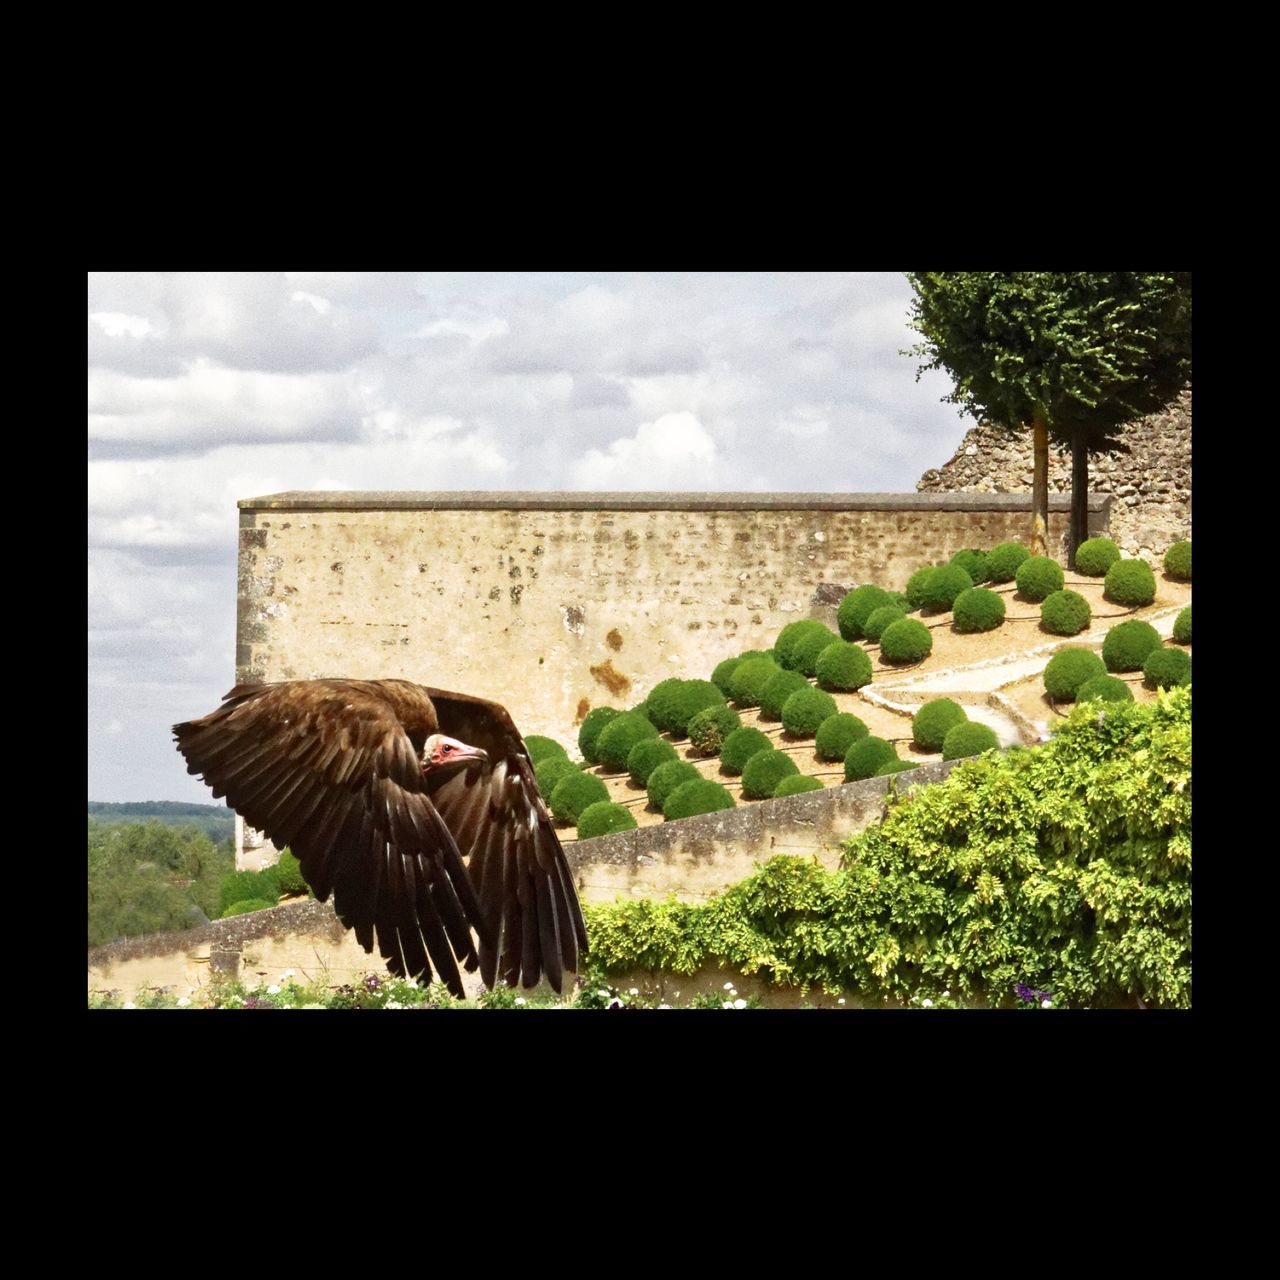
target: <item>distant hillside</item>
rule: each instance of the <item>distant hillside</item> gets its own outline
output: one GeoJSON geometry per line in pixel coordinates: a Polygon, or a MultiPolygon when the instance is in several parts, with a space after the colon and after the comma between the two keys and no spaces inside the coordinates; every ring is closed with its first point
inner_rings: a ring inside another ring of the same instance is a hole
{"type": "Polygon", "coordinates": [[[234,813],[224,805],[155,801],[114,803],[89,801],[88,816],[103,823],[127,821],[140,822],[154,819],[171,826],[195,826],[216,842],[234,836],[234,813]]]}

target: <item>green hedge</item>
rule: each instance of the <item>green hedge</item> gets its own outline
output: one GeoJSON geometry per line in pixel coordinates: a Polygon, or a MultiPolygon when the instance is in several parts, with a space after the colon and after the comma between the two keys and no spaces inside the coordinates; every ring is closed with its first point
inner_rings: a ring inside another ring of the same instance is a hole
{"type": "Polygon", "coordinates": [[[222,878],[219,888],[219,914],[224,915],[232,905],[248,900],[264,901],[270,906],[277,905],[280,895],[275,877],[268,870],[261,872],[240,871],[228,874],[222,878]]]}
{"type": "Polygon", "coordinates": [[[867,725],[858,717],[849,713],[839,713],[830,717],[819,726],[815,741],[816,753],[821,761],[843,761],[850,746],[860,738],[868,736],[869,732],[867,725]]]}

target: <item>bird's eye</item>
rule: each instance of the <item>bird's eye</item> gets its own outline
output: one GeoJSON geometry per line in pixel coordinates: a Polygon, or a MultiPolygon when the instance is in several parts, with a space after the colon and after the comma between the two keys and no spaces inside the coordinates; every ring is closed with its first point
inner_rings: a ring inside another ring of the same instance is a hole
{"type": "Polygon", "coordinates": [[[443,754],[450,754],[454,748],[449,744],[445,744],[442,749],[443,754]]]}

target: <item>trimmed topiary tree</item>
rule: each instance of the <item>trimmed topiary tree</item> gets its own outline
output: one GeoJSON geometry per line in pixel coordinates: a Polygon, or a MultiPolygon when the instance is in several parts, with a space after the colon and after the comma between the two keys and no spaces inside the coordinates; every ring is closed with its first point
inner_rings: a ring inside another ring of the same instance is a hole
{"type": "Polygon", "coordinates": [[[618,803],[605,801],[592,804],[582,811],[577,824],[578,840],[584,840],[637,828],[637,822],[629,808],[618,803]]]}
{"type": "Polygon", "coordinates": [[[1162,641],[1156,628],[1145,621],[1135,619],[1113,626],[1108,632],[1102,645],[1102,659],[1108,673],[1129,672],[1141,670],[1146,657],[1154,650],[1161,647],[1162,641]]]}
{"type": "Polygon", "coordinates": [[[987,568],[989,581],[1001,583],[1013,581],[1020,565],[1030,557],[1030,551],[1026,546],[1018,542],[1006,542],[997,545],[987,555],[987,568]]]}
{"type": "Polygon", "coordinates": [[[1105,594],[1108,599],[1127,606],[1144,606],[1152,603],[1156,595],[1156,585],[1153,572],[1145,560],[1138,559],[1121,559],[1114,563],[1105,575],[1105,594]]]}
{"type": "Polygon", "coordinates": [[[814,677],[816,673],[816,664],[821,654],[834,643],[840,643],[839,637],[823,624],[821,631],[813,630],[807,631],[799,636],[793,645],[792,656],[796,669],[808,677],[814,677]]]}
{"type": "Polygon", "coordinates": [[[1054,700],[1060,702],[1074,701],[1081,686],[1088,680],[1106,673],[1102,660],[1097,654],[1087,649],[1071,647],[1060,650],[1050,659],[1043,673],[1045,689],[1054,700]]]}
{"type": "Polygon", "coordinates": [[[1113,564],[1121,558],[1122,554],[1120,549],[1114,541],[1105,537],[1095,537],[1082,542],[1077,550],[1075,562],[1075,569],[1082,574],[1093,577],[1103,577],[1113,564]]]}
{"type": "Polygon", "coordinates": [[[1018,593],[1025,599],[1037,603],[1042,601],[1053,592],[1064,588],[1064,574],[1062,568],[1051,558],[1044,556],[1030,556],[1019,565],[1015,575],[1018,593]]]}
{"type": "MultiPolygon", "coordinates": [[[[871,683],[873,676],[872,660],[861,647],[851,642],[835,641],[824,649],[817,659],[815,670],[819,683],[826,688],[844,691],[851,691],[871,683]]],[[[889,610],[878,610],[877,614],[883,613],[889,610]]]]}
{"type": "Polygon", "coordinates": [[[657,729],[668,732],[678,738],[687,736],[689,720],[698,712],[708,707],[724,705],[724,695],[714,683],[709,681],[671,678],[662,681],[651,691],[646,701],[648,716],[657,729]]]}
{"type": "Polygon", "coordinates": [[[782,669],[776,662],[768,658],[753,658],[740,663],[730,679],[730,684],[733,700],[740,707],[746,708],[758,706],[765,684],[782,669]]]}
{"type": "Polygon", "coordinates": [[[795,774],[783,778],[778,784],[773,794],[773,798],[781,798],[789,795],[798,794],[824,789],[823,783],[818,779],[804,774],[795,774]]]}
{"type": "Polygon", "coordinates": [[[1113,675],[1101,675],[1086,681],[1078,688],[1076,702],[1096,700],[1108,702],[1134,702],[1133,693],[1126,682],[1113,675]]]}
{"type": "Polygon", "coordinates": [[[878,768],[873,776],[877,777],[894,774],[915,769],[919,767],[918,763],[910,760],[894,759],[884,764],[878,768]]]}
{"type": "Polygon", "coordinates": [[[874,736],[867,736],[854,742],[847,751],[844,763],[844,774],[846,781],[862,780],[874,776],[879,768],[890,761],[898,758],[896,750],[893,744],[882,738],[874,736]]]}
{"type": "Polygon", "coordinates": [[[730,690],[729,682],[734,670],[744,659],[740,656],[724,659],[716,667],[711,678],[713,683],[727,698],[732,696],[730,690]]]}
{"type": "Polygon", "coordinates": [[[787,733],[794,737],[804,738],[814,736],[822,723],[830,717],[836,714],[838,709],[835,700],[828,693],[807,686],[789,696],[782,709],[782,722],[787,733]]]}
{"type": "Polygon", "coordinates": [[[548,802],[552,813],[558,820],[575,825],[584,810],[592,804],[609,800],[608,788],[597,775],[576,771],[564,775],[556,785],[548,802]]]}
{"type": "Polygon", "coordinates": [[[309,887],[302,873],[299,859],[287,848],[281,852],[277,861],[270,869],[274,874],[278,889],[283,894],[304,894],[309,891],[309,887]]]}
{"type": "Polygon", "coordinates": [[[893,622],[905,617],[907,613],[907,609],[899,604],[878,607],[867,619],[863,626],[864,638],[874,643],[878,643],[885,628],[893,622]]]}
{"type": "Polygon", "coordinates": [[[974,584],[969,574],[958,564],[952,563],[936,569],[927,580],[923,588],[924,604],[929,608],[941,611],[950,610],[956,598],[964,591],[971,589],[974,584]]]}
{"type": "Polygon", "coordinates": [[[568,752],[560,743],[550,738],[539,735],[530,735],[523,740],[525,749],[535,766],[541,761],[549,756],[558,756],[567,759],[568,752]]]}
{"type": "Polygon", "coordinates": [[[1173,641],[1180,644],[1188,644],[1192,643],[1191,618],[1191,606],[1187,605],[1178,615],[1174,623],[1172,634],[1173,641]]]}
{"type": "Polygon", "coordinates": [[[599,760],[595,753],[595,743],[603,729],[610,721],[623,713],[620,709],[609,707],[597,707],[588,712],[579,730],[579,751],[587,763],[598,764],[599,760]]]}
{"type": "Polygon", "coordinates": [[[667,799],[663,812],[666,820],[676,820],[701,814],[734,808],[736,803],[731,794],[724,786],[712,780],[701,778],[685,782],[674,790],[667,799]]]}
{"type": "Polygon", "coordinates": [[[746,764],[753,755],[763,750],[773,750],[773,744],[769,737],[757,728],[744,726],[729,734],[726,738],[720,752],[721,765],[724,771],[732,776],[741,774],[746,764]]]}
{"type": "Polygon", "coordinates": [[[850,746],[856,741],[869,735],[868,726],[858,717],[849,713],[837,713],[823,721],[817,731],[815,745],[818,758],[825,761],[843,761],[850,746]]]}
{"type": "Polygon", "coordinates": [[[988,563],[986,554],[981,550],[974,548],[968,548],[959,551],[952,556],[950,563],[961,567],[968,575],[975,586],[989,579],[988,563]]]}
{"type": "Polygon", "coordinates": [[[759,703],[761,718],[769,720],[781,719],[782,707],[788,698],[799,689],[810,689],[809,682],[799,670],[784,670],[771,677],[761,692],[759,703]]]}
{"type": "Polygon", "coordinates": [[[1051,593],[1041,604],[1041,629],[1057,635],[1075,635],[1087,629],[1091,621],[1091,611],[1088,601],[1078,593],[1065,589],[1051,593]]]}
{"type": "Polygon", "coordinates": [[[1184,650],[1173,648],[1160,648],[1149,654],[1143,665],[1143,671],[1145,682],[1157,688],[1164,689],[1191,684],[1191,657],[1184,650]]]}
{"type": "Polygon", "coordinates": [[[842,599],[837,611],[837,621],[841,638],[847,641],[857,640],[863,636],[862,626],[876,609],[896,603],[895,596],[890,592],[873,584],[865,584],[852,590],[842,599]]]}
{"type": "Polygon", "coordinates": [[[923,750],[932,752],[941,751],[947,731],[956,725],[968,720],[967,714],[959,704],[948,698],[938,698],[925,703],[915,713],[912,720],[912,735],[916,746],[923,750]]]}
{"type": "Polygon", "coordinates": [[[641,714],[634,712],[627,712],[608,723],[596,740],[595,749],[600,765],[610,772],[618,772],[627,769],[627,760],[631,750],[641,739],[658,737],[658,729],[641,714]]]}
{"type": "Polygon", "coordinates": [[[1163,563],[1165,571],[1172,577],[1181,581],[1191,581],[1191,540],[1184,540],[1175,543],[1168,549],[1164,557],[1163,563]]]}
{"type": "Polygon", "coordinates": [[[650,776],[659,765],[680,758],[676,749],[671,743],[660,737],[644,738],[635,744],[628,754],[626,763],[631,782],[638,787],[647,787],[650,776]]]}
{"type": "Polygon", "coordinates": [[[219,905],[224,915],[232,905],[248,900],[265,901],[268,906],[275,906],[279,899],[279,887],[274,877],[264,872],[239,871],[229,873],[222,878],[219,887],[219,905]]]}
{"type": "Polygon", "coordinates": [[[557,784],[563,776],[573,771],[582,772],[580,768],[566,758],[552,755],[535,765],[535,778],[538,788],[544,799],[548,799],[557,784]]]}
{"type": "Polygon", "coordinates": [[[697,713],[689,722],[689,739],[692,746],[699,754],[708,756],[718,754],[727,735],[741,725],[741,717],[734,709],[726,705],[715,707],[708,707],[697,713]]]}
{"type": "Polygon", "coordinates": [[[913,573],[908,580],[905,591],[906,597],[911,609],[919,609],[924,606],[925,592],[929,578],[938,566],[924,566],[913,573]]]}
{"type": "Polygon", "coordinates": [[[797,764],[784,752],[773,750],[758,753],[749,759],[742,773],[743,794],[748,798],[763,799],[772,797],[777,785],[783,777],[800,772],[797,764]]]}
{"type": "Polygon", "coordinates": [[[997,628],[1004,620],[1006,612],[1004,600],[998,593],[987,588],[975,587],[960,593],[953,602],[953,623],[958,632],[985,632],[997,628]]]}
{"type": "Polygon", "coordinates": [[[915,662],[926,658],[932,651],[932,637],[928,628],[916,619],[906,618],[890,625],[882,634],[880,642],[881,656],[889,662],[915,662]]]}
{"type": "Polygon", "coordinates": [[[676,760],[660,764],[650,775],[647,790],[650,805],[659,811],[663,811],[666,800],[677,787],[686,782],[700,779],[701,775],[696,766],[686,760],[676,760]]]}
{"type": "Polygon", "coordinates": [[[947,761],[981,754],[988,750],[999,748],[999,741],[997,735],[989,726],[973,721],[967,721],[954,727],[948,731],[943,744],[943,760],[947,761]]]}

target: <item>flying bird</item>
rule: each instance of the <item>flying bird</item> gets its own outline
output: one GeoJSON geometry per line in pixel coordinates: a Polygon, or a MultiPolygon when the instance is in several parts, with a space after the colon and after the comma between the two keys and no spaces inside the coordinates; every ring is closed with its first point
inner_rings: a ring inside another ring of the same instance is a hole
{"type": "Polygon", "coordinates": [[[458,962],[492,988],[497,978],[532,988],[544,974],[557,993],[587,942],[584,921],[562,846],[537,788],[532,764],[510,714],[497,703],[399,680],[323,680],[236,685],[210,715],[173,726],[186,766],[279,848],[290,847],[320,902],[333,896],[335,913],[369,953],[376,944],[393,974],[430,981],[433,967],[454,995],[464,996],[458,962]]]}

